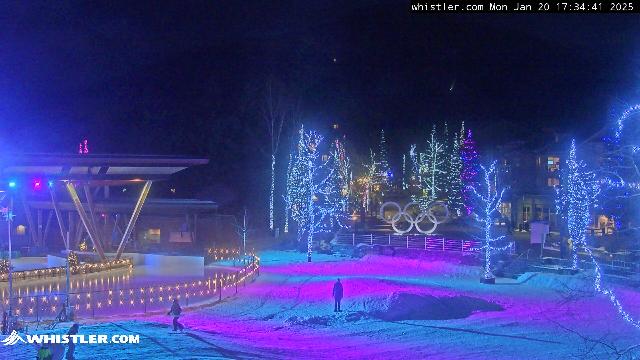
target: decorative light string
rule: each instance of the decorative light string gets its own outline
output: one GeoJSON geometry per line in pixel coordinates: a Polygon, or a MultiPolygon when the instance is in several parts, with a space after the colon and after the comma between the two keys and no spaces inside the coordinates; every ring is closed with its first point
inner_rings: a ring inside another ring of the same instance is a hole
{"type": "Polygon", "coordinates": [[[299,140],[293,155],[293,163],[288,176],[289,185],[287,198],[290,202],[292,218],[296,222],[298,229],[298,241],[306,234],[308,261],[311,261],[313,238],[315,234],[332,231],[345,226],[346,218],[346,203],[349,193],[345,188],[349,182],[350,172],[348,160],[340,143],[336,142],[330,147],[330,155],[325,159],[320,158],[320,148],[324,137],[315,131],[306,131],[301,127],[299,133],[299,140]]]}
{"type": "MultiPolygon", "coordinates": [[[[188,302],[191,297],[205,297],[228,288],[236,286],[255,274],[258,273],[260,264],[258,256],[253,256],[251,263],[241,268],[238,272],[224,275],[215,275],[204,280],[180,282],[145,287],[121,289],[112,289],[70,294],[70,299],[73,304],[72,306],[75,311],[93,311],[107,307],[126,307],[131,308],[156,304],[175,299],[184,299],[188,302]]],[[[18,296],[14,301],[18,305],[14,312],[19,316],[31,316],[39,314],[41,309],[43,317],[47,312],[55,313],[57,309],[57,303],[67,296],[65,294],[18,296]]],[[[8,306],[9,300],[4,299],[4,304],[8,306]]]]}
{"type": "MultiPolygon", "coordinates": [[[[597,180],[594,173],[587,170],[584,162],[577,159],[575,140],[572,140],[569,156],[566,162],[566,167],[561,172],[562,185],[557,188],[557,207],[567,222],[570,236],[574,243],[574,247],[572,256],[573,268],[576,269],[578,264],[577,247],[583,247],[594,267],[595,276],[594,285],[596,292],[606,296],[624,320],[640,329],[640,323],[627,312],[613,290],[602,286],[602,271],[591,250],[587,245],[585,231],[590,221],[592,214],[591,210],[597,205],[597,198],[600,193],[602,182],[597,180]]],[[[619,129],[622,130],[622,122],[619,122],[619,129]]]]}
{"type": "MultiPolygon", "coordinates": [[[[86,263],[73,266],[69,268],[72,274],[81,274],[92,273],[120,268],[133,267],[131,259],[122,259],[118,260],[114,260],[98,263],[86,263]]],[[[39,269],[20,271],[16,271],[12,272],[14,280],[19,279],[25,279],[43,277],[61,276],[66,274],[66,266],[61,267],[56,267],[43,269],[39,269]]],[[[8,281],[8,273],[0,273],[0,281],[8,281]]]]}
{"type": "Polygon", "coordinates": [[[481,165],[480,167],[484,176],[484,188],[480,190],[473,186],[469,186],[469,190],[473,193],[478,200],[479,205],[478,209],[480,212],[480,222],[482,223],[484,236],[483,241],[483,246],[485,257],[484,278],[489,279],[494,277],[491,271],[491,257],[492,253],[509,249],[511,247],[511,243],[501,247],[493,247],[493,243],[503,240],[505,236],[494,237],[492,233],[493,221],[493,216],[498,210],[502,202],[502,199],[506,189],[502,188],[499,192],[496,186],[496,177],[497,175],[496,166],[495,160],[488,169],[481,165]]]}

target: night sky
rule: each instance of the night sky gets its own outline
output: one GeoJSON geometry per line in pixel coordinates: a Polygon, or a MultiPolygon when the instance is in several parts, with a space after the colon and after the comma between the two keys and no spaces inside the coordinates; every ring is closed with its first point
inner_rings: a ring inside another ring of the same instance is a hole
{"type": "MultiPolygon", "coordinates": [[[[93,153],[185,154],[212,158],[211,166],[190,172],[177,179],[179,195],[214,199],[233,212],[246,203],[266,205],[269,164],[268,136],[258,108],[266,79],[275,79],[299,105],[303,122],[322,130],[337,121],[347,136],[355,158],[365,156],[369,146],[377,146],[376,133],[383,127],[388,134],[393,165],[412,142],[423,141],[433,123],[449,122],[454,131],[463,119],[476,133],[481,150],[519,138],[527,140],[550,129],[586,137],[600,128],[624,105],[640,99],[639,22],[635,15],[538,15],[516,16],[507,15],[443,16],[409,15],[405,1],[356,1],[352,2],[292,1],[275,6],[262,2],[146,2],[98,3],[17,2],[0,6],[0,149],[15,151],[75,152],[79,140],[88,138],[93,153]]],[[[281,156],[287,156],[289,128],[281,146],[281,156]]]]}

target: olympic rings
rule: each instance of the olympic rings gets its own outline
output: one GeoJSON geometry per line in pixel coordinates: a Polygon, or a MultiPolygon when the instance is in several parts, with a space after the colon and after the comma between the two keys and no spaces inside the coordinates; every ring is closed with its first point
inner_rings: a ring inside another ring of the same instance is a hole
{"type": "Polygon", "coordinates": [[[435,201],[430,203],[425,211],[420,210],[418,202],[411,202],[405,205],[402,209],[399,204],[395,202],[386,202],[381,205],[379,215],[380,218],[391,225],[394,230],[397,234],[404,234],[410,231],[415,227],[417,231],[423,234],[430,234],[434,232],[438,225],[444,222],[449,218],[450,214],[446,203],[435,201]],[[393,206],[398,210],[391,216],[387,216],[384,211],[386,206],[393,206]],[[410,225],[407,229],[398,229],[397,224],[402,219],[410,225]],[[445,214],[439,218],[433,211],[438,207],[444,209],[445,214]],[[419,224],[425,221],[425,219],[433,225],[428,229],[422,229],[419,224]],[[412,213],[416,212],[411,210],[412,207],[418,207],[418,212],[414,220],[412,213]]]}

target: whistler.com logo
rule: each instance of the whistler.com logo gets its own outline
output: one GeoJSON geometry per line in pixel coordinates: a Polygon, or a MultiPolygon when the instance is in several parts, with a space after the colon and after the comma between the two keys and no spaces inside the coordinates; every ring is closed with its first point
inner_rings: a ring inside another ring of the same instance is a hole
{"type": "Polygon", "coordinates": [[[19,343],[38,344],[66,344],[70,343],[79,344],[106,344],[110,343],[117,344],[139,344],[139,335],[133,335],[115,334],[110,337],[104,334],[78,335],[43,334],[33,335],[25,334],[26,340],[17,332],[13,329],[12,333],[0,341],[5,346],[11,346],[19,343]]]}
{"type": "Polygon", "coordinates": [[[13,329],[12,333],[3,340],[1,342],[6,346],[10,345],[14,345],[19,342],[26,343],[28,343],[14,330],[13,329]]]}

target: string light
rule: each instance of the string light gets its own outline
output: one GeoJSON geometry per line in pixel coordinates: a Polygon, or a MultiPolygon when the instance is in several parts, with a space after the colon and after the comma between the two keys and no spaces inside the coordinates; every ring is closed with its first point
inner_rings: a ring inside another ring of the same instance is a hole
{"type": "MultiPolygon", "coordinates": [[[[640,322],[632,317],[625,309],[613,290],[602,285],[602,271],[593,253],[586,243],[585,236],[585,230],[591,220],[591,211],[596,205],[596,197],[600,194],[601,186],[608,190],[613,189],[625,189],[636,190],[640,189],[638,183],[625,181],[617,172],[617,159],[613,159],[615,165],[608,172],[614,176],[615,180],[607,178],[596,181],[593,173],[585,170],[585,166],[583,162],[575,160],[576,156],[575,141],[571,145],[569,160],[567,162],[568,169],[562,173],[563,186],[558,192],[557,200],[566,216],[569,227],[570,237],[578,238],[577,245],[581,245],[594,267],[595,278],[594,283],[594,288],[596,292],[606,296],[621,317],[635,327],[640,329],[640,322]],[[571,221],[572,216],[577,219],[571,221]]],[[[636,105],[629,108],[618,118],[614,140],[607,139],[609,145],[618,146],[623,134],[625,120],[634,115],[640,113],[640,105],[636,105]]],[[[625,192],[620,196],[616,196],[616,203],[620,204],[621,198],[628,198],[630,194],[625,192]]],[[[573,255],[574,268],[577,268],[577,257],[575,249],[573,255]]],[[[631,149],[635,154],[635,149],[631,149]]]]}
{"type": "Polygon", "coordinates": [[[452,212],[458,216],[460,216],[464,208],[463,195],[464,187],[461,176],[463,168],[463,164],[460,152],[460,142],[458,139],[458,134],[455,132],[450,150],[449,159],[449,167],[450,171],[448,177],[449,188],[447,193],[448,201],[447,205],[452,212]]]}
{"type": "Polygon", "coordinates": [[[569,156],[566,162],[566,166],[561,171],[561,175],[562,185],[556,188],[557,195],[556,200],[556,209],[567,222],[570,238],[573,244],[572,251],[572,265],[573,269],[577,269],[578,265],[578,260],[577,249],[579,246],[586,247],[585,235],[585,231],[591,221],[591,211],[596,205],[596,199],[600,192],[600,186],[593,172],[587,171],[584,162],[577,159],[575,140],[572,140],[569,156]]]}
{"type": "MultiPolygon", "coordinates": [[[[205,294],[204,287],[208,296],[212,292],[207,288],[213,283],[214,292],[217,288],[216,284],[219,278],[224,288],[235,286],[242,281],[256,273],[259,268],[259,257],[252,255],[252,259],[250,263],[239,270],[238,275],[234,274],[229,274],[225,276],[220,276],[210,277],[205,281],[200,280],[189,283],[177,283],[169,285],[156,285],[143,288],[138,288],[141,294],[149,294],[141,298],[135,296],[134,289],[120,289],[118,292],[120,296],[118,300],[119,305],[125,307],[134,307],[138,304],[143,305],[147,302],[150,304],[156,302],[161,304],[165,297],[160,294],[156,299],[151,295],[156,288],[162,292],[165,288],[169,290],[174,289],[176,293],[169,295],[169,300],[174,298],[178,299],[195,297],[198,292],[202,295],[205,294]],[[124,296],[126,290],[129,297],[124,296]],[[180,293],[181,289],[184,293],[180,293]]],[[[105,303],[109,306],[113,306],[113,297],[114,291],[110,288],[109,290],[91,291],[84,294],[85,303],[81,304],[81,294],[74,294],[76,299],[76,304],[72,306],[79,312],[81,307],[88,311],[93,308],[102,309],[105,303]],[[106,294],[106,299],[100,299],[100,294],[106,294]]],[[[45,304],[52,301],[52,296],[57,302],[58,296],[54,295],[43,296],[39,295],[38,297],[29,297],[29,304],[38,301],[45,304]]],[[[18,297],[18,304],[21,306],[26,299],[22,297],[18,297]]],[[[23,310],[27,312],[35,307],[32,305],[23,310]]],[[[55,311],[56,307],[53,304],[50,308],[53,314],[55,311]]],[[[8,304],[8,299],[3,299],[5,304],[8,304]]],[[[20,309],[16,309],[16,314],[19,314],[20,309]]]]}
{"type": "Polygon", "coordinates": [[[329,232],[343,226],[346,219],[346,194],[342,191],[344,187],[341,181],[346,181],[341,174],[345,172],[339,168],[342,166],[349,166],[344,153],[334,146],[331,150],[331,155],[325,161],[321,161],[320,154],[320,146],[324,137],[315,131],[304,131],[304,127],[300,128],[298,144],[293,157],[294,161],[288,179],[296,179],[295,184],[291,182],[288,192],[288,197],[291,204],[291,214],[298,227],[298,239],[300,240],[304,233],[307,237],[307,248],[308,261],[311,261],[313,238],[316,233],[329,232]]]}
{"type": "MultiPolygon", "coordinates": [[[[414,197],[414,201],[420,203],[421,208],[425,209],[432,202],[438,198],[443,190],[442,185],[442,179],[446,174],[444,166],[445,162],[444,149],[444,144],[439,141],[436,136],[436,127],[434,125],[427,141],[427,147],[425,152],[418,155],[418,167],[420,183],[422,194],[414,197]]],[[[414,147],[411,151],[415,151],[414,147]]]]}
{"type": "Polygon", "coordinates": [[[478,154],[476,148],[475,142],[472,137],[472,133],[469,128],[460,148],[462,163],[461,179],[464,186],[462,195],[465,209],[468,216],[474,211],[472,195],[468,190],[476,185],[478,172],[477,169],[478,154]]]}

